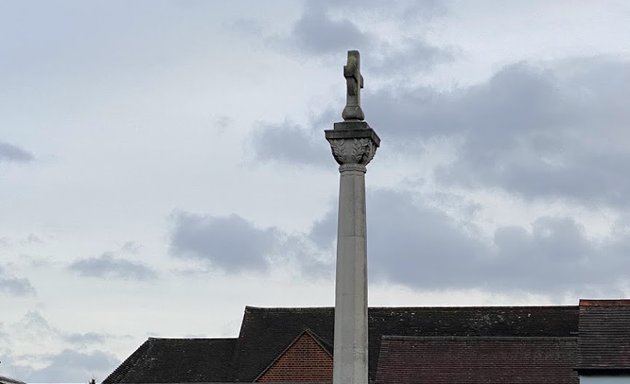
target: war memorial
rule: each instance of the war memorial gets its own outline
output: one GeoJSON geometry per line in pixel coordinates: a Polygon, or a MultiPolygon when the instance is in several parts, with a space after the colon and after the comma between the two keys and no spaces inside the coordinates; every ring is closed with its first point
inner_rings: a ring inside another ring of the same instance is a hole
{"type": "Polygon", "coordinates": [[[103,384],[126,383],[234,383],[239,382],[363,384],[461,384],[468,383],[525,384],[630,383],[630,300],[582,300],[574,306],[468,307],[368,307],[365,171],[380,145],[380,138],[366,121],[361,105],[361,90],[364,84],[358,51],[349,51],[343,74],[346,81],[346,103],[342,113],[343,120],[324,132],[340,171],[335,301],[335,308],[266,308],[246,307],[238,336],[233,338],[173,339],[149,338],[104,380],[103,384]]]}

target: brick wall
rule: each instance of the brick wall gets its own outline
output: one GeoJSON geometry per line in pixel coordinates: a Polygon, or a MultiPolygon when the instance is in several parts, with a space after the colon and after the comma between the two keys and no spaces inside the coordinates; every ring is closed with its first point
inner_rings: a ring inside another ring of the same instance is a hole
{"type": "Polygon", "coordinates": [[[265,371],[256,381],[259,382],[283,382],[306,383],[332,383],[332,377],[333,361],[332,357],[310,334],[305,332],[274,362],[272,366],[265,371]]]}

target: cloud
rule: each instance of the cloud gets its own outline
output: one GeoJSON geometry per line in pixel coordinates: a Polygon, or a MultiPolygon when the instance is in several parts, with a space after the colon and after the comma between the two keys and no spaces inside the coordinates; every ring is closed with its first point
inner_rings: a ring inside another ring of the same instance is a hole
{"type": "Polygon", "coordinates": [[[36,158],[31,153],[17,146],[4,142],[0,142],[0,163],[5,162],[27,163],[32,161],[36,158]]]}
{"type": "Polygon", "coordinates": [[[119,364],[119,360],[111,354],[88,348],[96,344],[101,344],[109,339],[125,337],[93,332],[79,333],[70,333],[60,329],[49,323],[39,311],[28,311],[20,320],[14,323],[0,323],[0,349],[3,369],[13,373],[12,375],[29,382],[86,382],[93,377],[102,380],[119,364]],[[38,345],[38,352],[28,352],[23,348],[28,345],[38,345]]]}
{"type": "MultiPolygon", "coordinates": [[[[470,222],[457,220],[440,209],[424,202],[426,197],[415,192],[380,189],[368,191],[368,248],[370,280],[396,283],[420,290],[460,289],[483,289],[491,292],[536,293],[560,297],[566,294],[585,296],[614,292],[621,294],[630,281],[625,273],[630,267],[630,260],[626,256],[630,249],[630,243],[623,229],[604,239],[589,238],[581,224],[571,217],[541,216],[526,226],[503,226],[487,234],[470,222]]],[[[300,234],[288,234],[273,228],[259,228],[239,216],[218,217],[181,213],[173,216],[174,228],[171,237],[171,253],[178,257],[190,257],[208,262],[210,266],[231,273],[250,271],[264,272],[288,263],[295,265],[303,278],[329,278],[334,268],[333,247],[336,236],[337,211],[331,210],[312,226],[311,231],[300,234]]]]}
{"type": "Polygon", "coordinates": [[[16,296],[24,296],[31,295],[35,294],[35,290],[28,279],[24,278],[20,278],[14,277],[5,272],[3,268],[0,265],[0,293],[3,293],[16,296]]]}
{"type": "Polygon", "coordinates": [[[120,248],[120,252],[131,254],[136,254],[140,251],[141,247],[140,245],[132,241],[128,241],[120,248]]]}
{"type": "Polygon", "coordinates": [[[97,257],[81,259],[72,263],[68,268],[82,276],[88,277],[109,278],[116,278],[132,280],[151,280],[157,278],[157,273],[152,269],[143,264],[131,261],[121,258],[114,257],[111,252],[107,252],[97,257]]]}
{"type": "Polygon", "coordinates": [[[56,333],[57,331],[53,332],[53,328],[49,324],[45,318],[37,311],[28,311],[21,320],[20,326],[24,327],[26,329],[35,329],[45,333],[56,333]]]}
{"type": "Polygon", "coordinates": [[[84,382],[88,382],[92,378],[97,378],[97,382],[102,380],[121,362],[113,355],[102,351],[80,352],[66,349],[50,357],[48,365],[40,369],[33,370],[27,374],[24,379],[29,382],[76,382],[79,378],[83,378],[84,382]]]}
{"type": "Polygon", "coordinates": [[[346,18],[334,19],[329,17],[326,7],[317,2],[309,2],[306,7],[302,16],[294,25],[290,36],[293,44],[302,51],[315,54],[329,54],[342,52],[350,47],[363,48],[369,45],[370,39],[369,35],[363,32],[352,22],[346,18]]]}
{"type": "Polygon", "coordinates": [[[182,257],[189,257],[209,262],[212,266],[227,272],[233,273],[245,270],[256,271],[263,271],[267,269],[268,264],[266,257],[279,242],[279,233],[273,229],[259,229],[250,222],[237,215],[231,215],[227,217],[220,217],[182,212],[174,215],[173,220],[174,225],[170,241],[170,253],[175,256],[182,257]]]}
{"type": "MultiPolygon", "coordinates": [[[[392,41],[387,37],[361,31],[353,21],[358,18],[369,17],[371,12],[401,17],[430,18],[444,10],[440,1],[430,1],[421,3],[404,1],[389,2],[385,5],[376,1],[367,6],[363,2],[351,1],[340,2],[334,1],[307,2],[299,21],[295,22],[290,33],[279,40],[284,44],[290,46],[292,52],[302,53],[326,59],[350,49],[359,49],[364,57],[370,57],[363,65],[364,72],[370,72],[387,80],[402,80],[406,82],[420,72],[433,68],[436,64],[451,60],[454,56],[453,50],[432,45],[422,36],[414,35],[406,31],[407,38],[392,41]]],[[[340,120],[339,115],[344,106],[340,105],[333,110],[329,108],[314,119],[302,125],[287,121],[258,124],[247,149],[251,152],[255,160],[266,162],[273,161],[304,165],[329,165],[329,147],[322,138],[324,129],[330,129],[333,122],[340,120]]]]}
{"type": "Polygon", "coordinates": [[[419,288],[431,288],[475,285],[477,281],[476,277],[470,273],[469,266],[474,264],[488,250],[483,244],[466,233],[462,227],[438,209],[414,204],[411,194],[389,190],[377,190],[369,194],[368,199],[370,269],[377,278],[383,278],[419,288]]]}
{"type": "Polygon", "coordinates": [[[9,330],[11,334],[11,342],[24,345],[25,344],[36,342],[43,346],[58,343],[60,337],[62,333],[57,329],[48,323],[48,322],[40,312],[35,310],[30,310],[24,314],[20,320],[14,323],[9,323],[9,330]]]}
{"type": "Polygon", "coordinates": [[[452,51],[429,44],[424,37],[407,28],[404,33],[408,38],[392,40],[390,33],[380,34],[377,28],[373,34],[362,30],[357,25],[371,25],[375,22],[373,14],[378,13],[381,18],[407,19],[411,22],[422,20],[422,24],[427,24],[428,20],[438,14],[442,14],[446,10],[439,1],[416,2],[398,1],[386,2],[370,1],[370,5],[356,1],[319,1],[307,3],[300,18],[295,22],[290,33],[279,40],[289,47],[294,51],[320,57],[332,57],[351,49],[359,49],[365,57],[371,57],[365,68],[369,71],[392,78],[401,76],[406,77],[413,73],[430,69],[436,64],[452,58],[452,51]]]}
{"type": "MultiPolygon", "coordinates": [[[[363,100],[367,119],[383,139],[383,143],[401,154],[414,155],[419,148],[412,143],[424,144],[438,139],[453,149],[454,159],[433,169],[435,178],[442,186],[472,189],[500,189],[524,199],[564,199],[587,206],[600,204],[616,207],[627,207],[630,203],[630,181],[625,175],[626,164],[630,163],[630,129],[630,111],[627,107],[630,91],[625,85],[630,81],[630,63],[600,58],[576,59],[553,63],[544,68],[522,63],[505,66],[484,83],[443,92],[426,86],[368,89],[363,100]]],[[[315,159],[310,138],[319,136],[323,127],[311,125],[312,131],[287,127],[261,130],[255,144],[256,152],[279,161],[324,164],[315,159]],[[282,152],[283,142],[291,143],[291,151],[282,152]],[[269,155],[275,150],[279,151],[277,155],[269,155]]],[[[330,112],[324,112],[319,120],[327,119],[330,112]]]]}
{"type": "Polygon", "coordinates": [[[108,336],[104,334],[93,332],[88,332],[86,333],[71,333],[64,336],[64,338],[67,342],[81,346],[85,346],[91,344],[99,344],[104,342],[108,336]]]}
{"type": "Polygon", "coordinates": [[[378,49],[368,51],[367,54],[370,60],[362,66],[366,68],[366,72],[369,71],[379,76],[390,78],[408,78],[432,68],[438,64],[451,61],[455,55],[454,50],[440,47],[430,44],[423,39],[417,37],[415,38],[408,38],[394,45],[393,44],[384,42],[379,45],[378,49]]]}
{"type": "MultiPolygon", "coordinates": [[[[253,135],[250,143],[251,153],[255,160],[263,162],[281,162],[304,165],[330,165],[329,157],[330,149],[328,145],[323,138],[323,131],[316,132],[314,129],[306,129],[297,125],[287,122],[280,124],[264,124],[260,125],[253,135]]],[[[316,122],[312,124],[320,126],[316,122]]]]}
{"type": "Polygon", "coordinates": [[[457,150],[455,162],[436,169],[437,179],[444,184],[476,188],[499,188],[527,199],[542,198],[565,198],[587,204],[600,203],[625,207],[630,201],[630,184],[625,177],[625,165],[630,159],[630,146],[625,144],[630,137],[627,127],[630,122],[630,111],[622,100],[630,99],[630,91],[623,86],[630,78],[630,62],[610,62],[604,58],[559,63],[555,68],[540,69],[523,63],[506,66],[485,83],[444,94],[429,88],[417,88],[408,90],[377,92],[365,98],[365,108],[373,125],[384,128],[378,132],[383,139],[397,145],[412,139],[429,140],[437,137],[449,139],[457,150]]]}
{"type": "MultiPolygon", "coordinates": [[[[332,270],[332,262],[330,250],[330,244],[322,245],[315,242],[319,228],[310,233],[288,233],[275,228],[259,228],[249,221],[237,215],[232,215],[225,217],[195,214],[183,212],[171,216],[174,224],[171,235],[170,252],[173,256],[191,258],[206,262],[209,267],[229,273],[237,273],[250,271],[267,273],[276,268],[283,268],[289,273],[295,272],[302,277],[319,278],[324,276],[329,277],[332,270]]],[[[199,269],[182,271],[186,274],[199,273],[199,269]]]]}
{"type": "Polygon", "coordinates": [[[42,343],[44,339],[49,338],[52,340],[52,344],[58,345],[64,343],[68,343],[72,344],[76,347],[84,347],[91,344],[96,344],[103,343],[106,339],[117,337],[107,333],[87,332],[83,333],[75,332],[67,332],[57,328],[50,324],[40,312],[31,310],[24,314],[20,321],[12,325],[12,331],[14,335],[26,341],[39,339],[42,343]]]}
{"type": "Polygon", "coordinates": [[[321,248],[325,248],[331,245],[336,240],[337,232],[337,210],[331,210],[322,218],[314,223],[309,234],[310,239],[321,248]]]}
{"type": "Polygon", "coordinates": [[[331,9],[342,10],[349,14],[363,14],[372,15],[376,13],[382,17],[409,19],[416,20],[428,20],[446,14],[448,10],[443,0],[427,0],[423,1],[407,0],[395,0],[384,2],[377,0],[324,0],[317,3],[324,4],[331,9]]]}
{"type": "Polygon", "coordinates": [[[35,245],[44,244],[45,242],[41,238],[34,234],[29,234],[29,235],[19,243],[22,245],[35,245]]]}
{"type": "Polygon", "coordinates": [[[556,295],[570,292],[588,294],[615,291],[621,293],[620,287],[628,283],[627,271],[630,266],[630,260],[626,256],[630,246],[630,242],[623,233],[603,240],[589,239],[582,226],[570,217],[542,217],[534,221],[530,228],[515,226],[499,227],[489,239],[478,236],[479,231],[469,224],[463,225],[438,209],[417,202],[411,193],[388,190],[375,190],[368,195],[368,239],[370,272],[374,278],[398,283],[419,289],[480,288],[492,291],[522,291],[556,295]]]}

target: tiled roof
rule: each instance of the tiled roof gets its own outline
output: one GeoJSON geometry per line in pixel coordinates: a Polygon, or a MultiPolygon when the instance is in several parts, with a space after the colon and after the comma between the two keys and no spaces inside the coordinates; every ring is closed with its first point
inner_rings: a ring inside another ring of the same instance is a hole
{"type": "MultiPolygon", "coordinates": [[[[568,337],[577,334],[578,306],[550,306],[548,307],[427,307],[369,308],[369,376],[372,381],[375,377],[381,338],[384,335],[407,336],[476,336],[531,337],[568,337]]],[[[304,330],[309,329],[320,338],[323,344],[332,350],[334,313],[333,308],[263,308],[247,307],[236,346],[234,362],[234,379],[243,382],[252,381],[304,330]]]]}
{"type": "Polygon", "coordinates": [[[4,376],[0,376],[0,384],[27,384],[23,382],[15,379],[9,378],[4,376]]]}
{"type": "Polygon", "coordinates": [[[328,350],[332,351],[334,313],[332,308],[258,308],[247,306],[245,311],[238,340],[235,348],[234,371],[234,377],[237,381],[250,382],[254,380],[276,357],[280,355],[296,336],[308,329],[319,337],[321,342],[328,350]]]}
{"type": "Polygon", "coordinates": [[[394,383],[399,384],[559,384],[575,384],[579,383],[577,374],[573,369],[577,339],[573,337],[552,338],[548,337],[414,337],[384,336],[382,341],[376,384],[394,383]]]}
{"type": "Polygon", "coordinates": [[[630,370],[630,300],[580,300],[579,336],[579,358],[578,369],[583,370],[630,370]]]}
{"type": "MultiPolygon", "coordinates": [[[[161,339],[151,338],[144,343],[105,380],[103,384],[124,383],[166,383],[203,382],[251,382],[258,376],[304,331],[308,330],[327,351],[333,353],[334,308],[264,308],[246,307],[238,339],[161,339]]],[[[546,307],[427,307],[369,308],[369,378],[374,381],[383,336],[443,337],[569,337],[577,335],[578,306],[550,306],[546,307]]]]}
{"type": "Polygon", "coordinates": [[[236,339],[175,339],[149,338],[111,374],[104,380],[102,384],[125,383],[172,383],[195,382],[228,382],[231,370],[230,364],[236,339]]]}

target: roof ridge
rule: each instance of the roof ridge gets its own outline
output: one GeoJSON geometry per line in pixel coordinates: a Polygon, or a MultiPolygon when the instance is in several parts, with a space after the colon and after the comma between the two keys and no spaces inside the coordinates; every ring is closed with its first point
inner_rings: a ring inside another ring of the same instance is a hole
{"type": "Polygon", "coordinates": [[[274,310],[299,311],[303,310],[328,309],[334,309],[334,306],[314,306],[294,307],[296,306],[288,307],[264,307],[245,305],[245,311],[255,311],[274,310]]]}
{"type": "Polygon", "coordinates": [[[537,341],[548,340],[560,340],[562,341],[577,340],[578,336],[409,336],[387,335],[383,335],[381,339],[398,340],[454,340],[452,341],[461,340],[496,340],[500,341],[519,340],[537,341]]]}
{"type": "MultiPolygon", "coordinates": [[[[528,308],[555,309],[563,308],[566,309],[576,309],[580,307],[577,305],[471,305],[467,306],[369,306],[368,309],[394,309],[398,310],[403,309],[480,309],[497,308],[524,309],[528,308]]],[[[247,305],[245,308],[245,312],[258,311],[272,311],[295,312],[314,310],[333,310],[335,306],[328,306],[324,307],[320,306],[306,307],[260,307],[247,305]]],[[[627,300],[629,305],[630,304],[630,300],[627,300]]]]}
{"type": "Polygon", "coordinates": [[[558,309],[560,308],[571,309],[576,309],[580,306],[574,305],[487,305],[471,305],[469,306],[386,306],[382,307],[370,306],[369,309],[477,309],[500,308],[520,309],[533,308],[558,309]]]}
{"type": "Polygon", "coordinates": [[[150,337],[147,339],[153,341],[162,340],[235,340],[238,338],[236,337],[150,337]]]}

